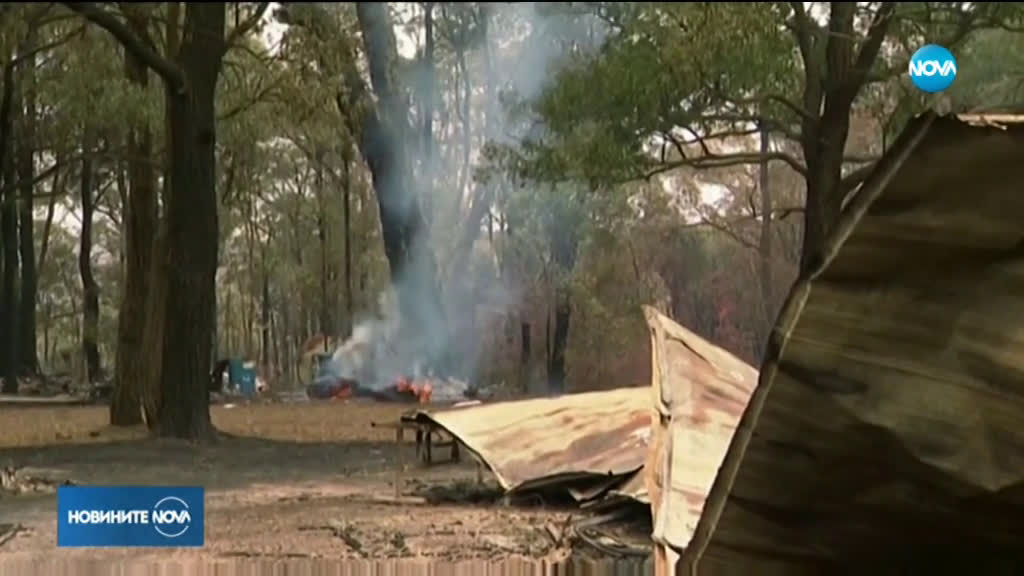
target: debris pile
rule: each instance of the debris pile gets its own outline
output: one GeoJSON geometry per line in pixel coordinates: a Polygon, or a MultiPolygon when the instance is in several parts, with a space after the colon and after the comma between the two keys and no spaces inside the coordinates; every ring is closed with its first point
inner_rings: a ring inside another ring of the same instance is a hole
{"type": "Polygon", "coordinates": [[[56,373],[51,375],[43,375],[23,376],[18,378],[18,393],[14,395],[0,395],[0,403],[14,403],[26,405],[40,403],[86,403],[108,399],[112,391],[112,382],[107,377],[102,377],[93,382],[76,381],[72,376],[66,373],[56,373]]]}
{"type": "Polygon", "coordinates": [[[55,479],[43,474],[22,467],[9,465],[0,468],[0,499],[5,495],[19,495],[37,493],[55,493],[59,485],[74,485],[73,481],[55,479]]]}
{"type": "MultiPolygon", "coordinates": [[[[758,379],[757,371],[728,352],[700,338],[650,307],[646,309],[647,321],[651,329],[655,371],[652,387],[637,387],[504,402],[486,403],[437,411],[421,408],[414,413],[417,421],[444,429],[493,472],[507,498],[567,496],[575,506],[614,515],[635,513],[637,505],[649,506],[654,523],[655,542],[688,542],[712,484],[758,379]]],[[[597,548],[616,549],[614,541],[578,527],[575,534],[597,548]]]]}
{"type": "Polygon", "coordinates": [[[464,381],[454,378],[435,378],[400,376],[386,386],[368,386],[357,380],[340,375],[328,369],[321,372],[318,378],[306,387],[307,396],[312,399],[340,399],[356,397],[368,398],[388,402],[405,402],[425,404],[437,403],[444,404],[451,404],[476,397],[478,391],[472,388],[464,381]]]}

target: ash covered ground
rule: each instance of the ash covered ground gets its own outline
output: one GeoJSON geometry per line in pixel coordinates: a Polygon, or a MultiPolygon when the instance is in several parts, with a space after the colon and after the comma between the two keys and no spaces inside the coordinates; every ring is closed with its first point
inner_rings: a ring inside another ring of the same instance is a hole
{"type": "MultiPolygon", "coordinates": [[[[397,447],[393,431],[370,427],[370,423],[397,419],[406,406],[355,400],[311,403],[212,406],[213,421],[226,436],[217,444],[205,447],[148,438],[143,430],[116,430],[108,427],[106,406],[2,407],[0,415],[10,433],[0,438],[0,466],[20,479],[0,491],[0,529],[6,526],[0,549],[4,562],[70,560],[260,559],[389,560],[420,562],[562,560],[570,557],[607,558],[601,551],[583,548],[564,531],[571,519],[582,517],[579,509],[537,499],[511,505],[502,502],[496,484],[487,471],[478,485],[475,462],[439,463],[427,468],[416,461],[412,441],[397,447]],[[207,488],[206,546],[201,550],[56,549],[55,485],[65,481],[101,485],[199,484],[207,488]],[[395,470],[402,466],[400,498],[395,498],[395,470]]],[[[638,523],[615,528],[642,541],[650,528],[638,523]]]]}

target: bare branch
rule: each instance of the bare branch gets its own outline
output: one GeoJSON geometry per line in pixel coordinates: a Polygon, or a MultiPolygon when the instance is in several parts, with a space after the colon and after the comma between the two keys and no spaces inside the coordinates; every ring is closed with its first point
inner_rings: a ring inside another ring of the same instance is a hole
{"type": "Polygon", "coordinates": [[[859,187],[875,169],[875,163],[869,163],[855,170],[842,179],[839,186],[839,193],[844,199],[849,197],[851,193],[859,187]]]}
{"type": "Polygon", "coordinates": [[[263,17],[269,6],[270,2],[260,2],[252,14],[229,32],[225,46],[230,47],[256,26],[263,17]]]}
{"type": "Polygon", "coordinates": [[[166,83],[179,93],[184,91],[186,87],[186,80],[183,71],[176,65],[160,55],[149,46],[136,34],[110,12],[90,2],[64,2],[65,6],[108,32],[123,45],[125,49],[131,52],[163,78],[166,83]]]}
{"type": "Polygon", "coordinates": [[[772,152],[764,155],[757,153],[739,153],[718,155],[714,154],[706,154],[696,158],[689,159],[685,158],[658,166],[641,176],[641,179],[648,180],[654,176],[660,174],[684,167],[688,167],[700,170],[742,165],[759,164],[763,162],[781,161],[785,163],[802,176],[806,176],[806,169],[800,162],[790,155],[782,152],[772,152]]]}
{"type": "Polygon", "coordinates": [[[687,226],[687,227],[708,226],[720,232],[725,234],[735,241],[743,246],[753,249],[759,249],[757,244],[743,237],[730,228],[726,223],[721,222],[717,222],[702,215],[701,221],[687,226]]]}
{"type": "Polygon", "coordinates": [[[808,16],[805,10],[802,2],[790,2],[789,4],[794,13],[794,19],[793,32],[796,37],[801,56],[805,64],[805,67],[810,67],[814,60],[812,50],[811,28],[815,25],[808,16]]]}
{"type": "MultiPolygon", "coordinates": [[[[718,218],[710,218],[702,214],[700,221],[683,225],[684,228],[710,227],[725,234],[738,243],[746,247],[753,249],[759,249],[759,245],[755,242],[745,238],[732,229],[732,225],[758,220],[761,216],[757,214],[747,215],[741,217],[720,219],[718,218]]],[[[804,212],[804,207],[790,207],[772,210],[772,220],[782,220],[794,214],[799,214],[804,212]]]]}
{"type": "Polygon", "coordinates": [[[268,101],[267,98],[282,82],[285,76],[279,76],[263,87],[250,99],[219,115],[216,121],[220,122],[228,120],[251,109],[257,105],[268,101]]]}
{"type": "Polygon", "coordinates": [[[761,105],[768,102],[775,102],[781,104],[802,119],[807,119],[813,121],[818,121],[816,116],[799,105],[781,94],[770,93],[761,96],[741,99],[722,98],[736,106],[745,106],[754,104],[761,105]]]}
{"type": "MultiPolygon", "coordinates": [[[[0,196],[4,195],[14,190],[30,185],[32,186],[51,176],[67,163],[56,163],[45,170],[37,174],[32,178],[28,179],[24,179],[13,183],[8,186],[4,186],[2,190],[0,190],[0,196]]],[[[39,198],[37,194],[34,198],[39,198]]]]}
{"type": "Polygon", "coordinates": [[[895,2],[885,2],[874,15],[867,37],[858,54],[851,74],[846,87],[848,95],[855,96],[863,84],[876,58],[887,33],[896,6],[895,2]]]}

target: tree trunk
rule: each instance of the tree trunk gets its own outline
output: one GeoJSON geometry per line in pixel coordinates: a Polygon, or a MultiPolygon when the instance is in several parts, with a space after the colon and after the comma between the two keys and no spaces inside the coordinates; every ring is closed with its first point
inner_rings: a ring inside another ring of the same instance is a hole
{"type": "Polygon", "coordinates": [[[261,310],[261,358],[264,374],[270,374],[270,348],[272,345],[270,338],[270,315],[271,309],[269,283],[269,272],[267,268],[267,259],[266,254],[267,248],[264,244],[262,248],[262,287],[261,310]]]}
{"type": "Polygon", "coordinates": [[[0,245],[2,249],[3,271],[0,289],[0,376],[4,377],[0,392],[13,394],[17,392],[17,298],[16,289],[18,270],[18,240],[17,236],[15,172],[14,168],[12,128],[14,123],[14,82],[13,65],[8,54],[3,72],[3,93],[0,102],[0,172],[4,190],[0,196],[0,245]]]}
{"type": "MultiPolygon", "coordinates": [[[[496,190],[496,182],[476,184],[470,202],[470,209],[453,252],[449,285],[457,285],[463,281],[471,258],[473,247],[480,233],[480,227],[484,217],[490,213],[496,190]]],[[[491,49],[490,27],[491,9],[485,4],[480,6],[481,14],[480,22],[483,29],[483,43],[486,89],[484,132],[486,140],[490,141],[496,136],[495,129],[498,124],[498,113],[497,83],[491,49]]],[[[469,145],[469,126],[464,124],[464,150],[468,155],[469,145]]],[[[471,96],[470,79],[466,73],[463,83],[463,89],[467,96],[471,96]]],[[[493,246],[493,219],[490,220],[488,231],[489,240],[493,246]]],[[[465,58],[459,58],[459,67],[465,66],[465,58]]]]}
{"type": "Polygon", "coordinates": [[[571,310],[570,300],[567,294],[558,294],[555,312],[555,321],[554,332],[552,336],[551,354],[548,366],[548,371],[549,392],[555,394],[564,393],[566,376],[565,353],[567,348],[571,310]]]}
{"type": "Polygon", "coordinates": [[[209,412],[208,384],[210,361],[218,245],[218,224],[216,186],[216,158],[215,93],[225,47],[225,2],[186,3],[185,29],[177,61],[187,80],[184,90],[169,85],[166,94],[169,106],[170,167],[171,192],[167,209],[167,262],[166,328],[163,341],[163,366],[160,389],[159,433],[164,436],[194,439],[213,438],[213,429],[209,412]]]}
{"type": "Polygon", "coordinates": [[[255,209],[252,195],[248,195],[246,228],[247,234],[247,267],[246,276],[247,284],[242,303],[244,312],[245,342],[244,356],[250,359],[254,347],[255,307],[256,280],[255,271],[255,209]]]}
{"type": "Polygon", "coordinates": [[[804,63],[805,75],[802,108],[810,113],[804,115],[801,125],[801,145],[807,167],[805,213],[800,268],[802,274],[812,271],[821,264],[823,246],[838,222],[845,197],[850,188],[843,180],[842,171],[852,106],[866,80],[890,26],[896,3],[885,2],[875,11],[866,37],[857,47],[855,25],[857,2],[832,2],[827,30],[819,30],[819,25],[795,3],[797,11],[793,28],[804,63]]]}
{"type": "MultiPolygon", "coordinates": [[[[62,170],[58,169],[54,172],[49,194],[46,217],[43,228],[40,249],[36,266],[37,274],[44,273],[49,244],[50,234],[55,213],[56,202],[58,195],[58,190],[62,190],[62,182],[61,178],[62,170]]],[[[59,154],[56,159],[56,162],[59,166],[61,159],[59,154]]]]}
{"type": "Polygon", "coordinates": [[[295,363],[291,352],[292,330],[292,308],[289,300],[281,298],[282,316],[278,331],[279,339],[279,357],[281,360],[282,373],[286,375],[286,378],[291,379],[293,375],[293,367],[295,363]]]}
{"type": "Polygon", "coordinates": [[[158,219],[156,223],[157,233],[153,240],[151,256],[147,276],[149,290],[143,302],[146,321],[141,341],[141,356],[145,361],[145,369],[139,375],[138,389],[141,397],[145,422],[149,430],[158,432],[161,397],[161,375],[163,371],[163,344],[166,327],[166,306],[168,285],[167,274],[166,224],[158,219]]]}
{"type": "Polygon", "coordinates": [[[354,312],[352,266],[352,243],[351,220],[351,156],[347,147],[343,160],[343,177],[342,188],[343,192],[344,238],[344,263],[345,285],[344,292],[346,315],[344,329],[340,337],[346,341],[351,335],[354,321],[354,312]]]}
{"type": "Polygon", "coordinates": [[[443,371],[447,368],[441,365],[447,348],[443,335],[446,330],[434,260],[425,223],[412,184],[406,144],[408,131],[407,110],[391,75],[397,56],[393,32],[385,4],[359,2],[356,7],[368,61],[371,80],[380,101],[377,113],[369,112],[363,115],[360,133],[360,148],[369,167],[376,192],[385,251],[390,267],[391,281],[397,292],[403,334],[409,334],[409,340],[405,342],[428,369],[443,371]]]}
{"type": "Polygon", "coordinates": [[[434,99],[436,88],[434,16],[434,2],[425,2],[423,6],[424,12],[424,34],[425,38],[424,53],[424,78],[422,112],[422,133],[424,186],[422,192],[424,219],[428,226],[433,220],[433,185],[436,172],[433,150],[433,131],[434,99]]]}
{"type": "Polygon", "coordinates": [[[330,271],[328,233],[328,228],[322,166],[318,158],[315,171],[315,192],[318,204],[317,223],[320,254],[320,295],[321,305],[319,322],[320,333],[325,336],[325,347],[327,342],[326,337],[334,335],[334,322],[332,316],[332,304],[335,300],[331,291],[330,282],[330,271]]]}
{"type": "Polygon", "coordinates": [[[530,366],[532,353],[531,344],[531,336],[532,328],[530,322],[521,317],[519,322],[520,326],[520,350],[519,373],[519,383],[521,391],[525,393],[529,391],[530,375],[530,366]]]}
{"type": "Polygon", "coordinates": [[[548,223],[548,233],[553,261],[559,270],[559,274],[562,278],[557,281],[554,292],[555,306],[555,318],[554,331],[551,337],[551,345],[548,366],[549,393],[559,394],[565,392],[566,378],[565,353],[568,343],[572,307],[571,302],[571,288],[568,281],[574,269],[578,244],[578,229],[579,225],[578,206],[571,202],[567,204],[552,206],[552,216],[548,223]]]}
{"type": "MultiPolygon", "coordinates": [[[[763,160],[760,165],[759,174],[760,178],[759,183],[761,206],[761,222],[759,244],[759,270],[763,315],[761,325],[765,328],[758,331],[761,335],[758,344],[758,354],[767,342],[769,333],[774,323],[774,298],[772,250],[772,223],[773,213],[772,197],[769,188],[769,168],[767,160],[763,160]]],[[[760,150],[762,158],[766,158],[770,148],[770,134],[762,122],[760,134],[760,150]]]]}
{"type": "Polygon", "coordinates": [[[125,160],[119,159],[114,163],[115,177],[121,211],[120,220],[118,224],[119,236],[119,268],[120,276],[124,279],[126,272],[126,268],[128,245],[128,235],[127,231],[128,221],[128,207],[129,203],[128,196],[127,169],[125,160]]]}
{"type": "Polygon", "coordinates": [[[43,361],[45,366],[49,366],[50,358],[50,335],[51,313],[51,305],[44,297],[45,304],[43,309],[44,313],[43,334],[43,361]]]}
{"type": "Polygon", "coordinates": [[[458,202],[455,206],[460,206],[465,194],[471,170],[470,162],[472,142],[471,136],[472,124],[471,111],[472,89],[469,66],[467,65],[464,47],[460,46],[456,52],[458,65],[462,72],[461,76],[463,92],[461,116],[462,124],[462,150],[463,156],[456,198],[458,202]]]}
{"type": "MultiPolygon", "coordinates": [[[[152,281],[154,243],[157,227],[157,195],[155,175],[152,166],[152,133],[147,123],[143,122],[133,127],[129,135],[128,177],[130,188],[124,210],[126,240],[124,278],[118,321],[118,344],[116,358],[114,390],[110,411],[110,424],[117,426],[129,426],[142,423],[144,404],[154,405],[154,399],[143,402],[144,392],[152,393],[152,387],[146,387],[146,372],[152,370],[151,359],[144,351],[144,336],[151,321],[147,308],[147,297],[158,289],[152,281]]],[[[142,91],[148,86],[148,68],[130,51],[125,51],[125,66],[127,79],[142,91]]],[[[146,28],[136,27],[137,32],[142,33],[146,28]]]]}
{"type": "Polygon", "coordinates": [[[101,362],[98,345],[99,299],[99,288],[93,275],[91,259],[93,213],[94,215],[93,162],[89,155],[92,150],[92,138],[86,135],[83,140],[83,158],[81,164],[80,197],[82,215],[78,265],[83,289],[82,350],[86,363],[86,382],[94,382],[100,377],[101,362]]]}
{"type": "Polygon", "coordinates": [[[39,367],[37,352],[36,312],[37,274],[35,262],[33,198],[34,190],[34,149],[36,145],[35,132],[35,94],[34,67],[29,66],[26,72],[26,88],[23,99],[24,113],[21,124],[22,129],[17,154],[17,179],[21,182],[19,214],[19,234],[21,270],[20,317],[19,325],[20,331],[19,343],[20,363],[19,370],[22,374],[31,375],[38,373],[39,367]]]}

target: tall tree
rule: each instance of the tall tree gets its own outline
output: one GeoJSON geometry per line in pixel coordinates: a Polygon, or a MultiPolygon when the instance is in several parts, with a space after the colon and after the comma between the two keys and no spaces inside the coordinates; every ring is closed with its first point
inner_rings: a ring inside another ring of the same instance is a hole
{"type": "Polygon", "coordinates": [[[550,244],[550,253],[554,262],[558,265],[559,279],[555,284],[554,305],[554,324],[551,336],[547,370],[549,392],[559,394],[565,392],[566,378],[566,350],[568,343],[572,311],[571,288],[568,281],[575,267],[580,232],[579,211],[571,199],[553,206],[547,233],[550,244]]]}
{"type": "MultiPolygon", "coordinates": [[[[146,372],[152,369],[151,359],[144,353],[143,344],[147,327],[151,324],[146,305],[148,279],[153,267],[153,253],[158,221],[156,181],[153,169],[152,132],[146,114],[138,114],[135,126],[130,127],[128,133],[128,173],[129,189],[125,211],[125,265],[121,304],[118,319],[118,336],[114,388],[110,411],[110,424],[127,426],[139,424],[142,420],[142,395],[149,392],[146,386],[146,372]]],[[[149,83],[149,71],[144,61],[135,52],[124,50],[125,76],[144,95],[149,83]]],[[[124,6],[128,20],[140,40],[155,51],[154,44],[147,28],[147,18],[151,7],[144,4],[124,6]]],[[[152,398],[147,404],[154,404],[152,398]]]]}
{"type": "Polygon", "coordinates": [[[352,149],[351,145],[345,145],[342,157],[342,187],[344,246],[344,266],[345,284],[344,293],[346,317],[345,326],[343,332],[340,336],[347,339],[352,334],[354,313],[352,266],[352,243],[353,239],[351,214],[352,200],[352,181],[351,177],[352,149]]]}
{"type": "Polygon", "coordinates": [[[648,178],[682,169],[705,170],[770,161],[785,163],[803,178],[806,192],[801,268],[813,269],[822,241],[830,234],[846,199],[870,172],[876,156],[855,156],[847,150],[851,114],[860,103],[898,79],[915,47],[929,41],[955,47],[977,28],[999,26],[1019,17],[1019,7],[992,3],[873,3],[832,2],[820,13],[808,14],[804,3],[713,4],[627,3],[596,3],[587,5],[599,15],[608,33],[604,48],[561,69],[536,105],[549,131],[546,135],[528,139],[537,170],[560,178],[571,177],[617,183],[648,178]],[[799,155],[780,147],[766,152],[725,146],[728,141],[736,142],[766,129],[774,140],[796,143],[799,155]]]}
{"type": "Polygon", "coordinates": [[[93,219],[96,197],[94,189],[94,163],[92,155],[94,144],[89,128],[85,128],[82,146],[83,155],[80,171],[80,201],[82,214],[78,263],[83,292],[82,325],[82,351],[86,366],[86,380],[93,383],[100,376],[102,371],[98,342],[99,318],[100,313],[99,302],[100,290],[93,273],[92,263],[93,219]]]}
{"type": "Polygon", "coordinates": [[[167,107],[168,157],[168,195],[166,209],[166,246],[167,286],[157,431],[160,435],[196,439],[212,439],[214,431],[210,420],[207,387],[215,315],[214,302],[218,246],[218,223],[216,185],[216,132],[215,93],[225,53],[234,40],[258,24],[268,4],[261,3],[225,37],[226,2],[186,3],[183,32],[178,50],[165,58],[148,46],[127,26],[111,13],[91,3],[67,3],[68,7],[105,29],[162,77],[167,107]]]}
{"type": "Polygon", "coordinates": [[[16,286],[18,274],[18,247],[16,209],[17,188],[15,178],[14,148],[12,135],[16,112],[15,65],[11,49],[8,45],[4,60],[2,96],[0,100],[0,177],[4,185],[0,189],[0,242],[3,264],[2,282],[0,286],[0,375],[3,379],[2,392],[7,393],[16,393],[18,388],[17,373],[17,299],[16,286]]]}
{"type": "MultiPolygon", "coordinates": [[[[19,323],[19,372],[31,375],[37,373],[39,367],[36,345],[36,317],[37,271],[35,265],[34,226],[34,197],[36,130],[36,94],[35,67],[33,63],[24,68],[21,127],[17,152],[17,177],[20,184],[19,213],[19,237],[21,272],[19,323]]],[[[34,44],[34,35],[30,35],[29,45],[34,44]]]]}
{"type": "MultiPolygon", "coordinates": [[[[760,215],[761,219],[758,257],[758,262],[761,299],[761,304],[764,314],[764,325],[771,327],[774,323],[774,290],[772,253],[773,237],[773,229],[772,225],[774,214],[770,184],[768,156],[771,147],[770,143],[771,133],[762,121],[760,127],[760,152],[762,159],[759,169],[758,191],[760,196],[760,215]]],[[[767,334],[764,334],[758,341],[767,342],[767,334]]]]}

